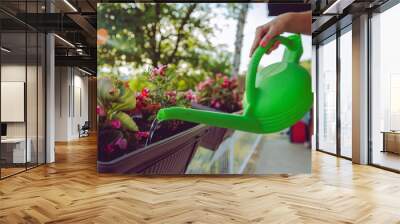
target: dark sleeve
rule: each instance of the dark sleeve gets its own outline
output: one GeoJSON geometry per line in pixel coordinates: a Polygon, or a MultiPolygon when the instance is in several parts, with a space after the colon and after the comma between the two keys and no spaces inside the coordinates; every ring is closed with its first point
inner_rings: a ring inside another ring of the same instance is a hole
{"type": "Polygon", "coordinates": [[[306,3],[267,3],[268,13],[269,11],[268,16],[277,16],[284,13],[291,12],[302,12],[311,10],[311,5],[306,3]]]}

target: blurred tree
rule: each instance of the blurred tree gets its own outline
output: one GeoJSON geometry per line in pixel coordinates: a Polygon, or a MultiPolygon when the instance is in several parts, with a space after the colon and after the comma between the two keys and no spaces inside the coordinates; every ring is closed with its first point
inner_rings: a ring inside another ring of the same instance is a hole
{"type": "Polygon", "coordinates": [[[174,68],[179,75],[179,88],[192,88],[197,81],[216,72],[220,72],[228,74],[231,70],[231,54],[222,51],[209,40],[214,34],[214,28],[210,21],[215,14],[209,4],[192,3],[188,4],[175,3],[171,4],[162,4],[148,3],[144,4],[126,3],[115,3],[111,4],[99,4],[98,11],[98,29],[107,29],[109,38],[106,43],[98,47],[98,64],[113,67],[129,64],[136,68],[141,68],[145,65],[157,66],[164,64],[174,68]]]}
{"type": "Polygon", "coordinates": [[[234,45],[235,47],[233,59],[233,68],[232,75],[236,77],[239,73],[240,66],[241,60],[241,52],[244,33],[244,27],[247,15],[249,8],[249,4],[242,4],[236,7],[238,8],[234,11],[235,15],[237,13],[236,17],[237,21],[236,36],[235,44],[234,45]]]}

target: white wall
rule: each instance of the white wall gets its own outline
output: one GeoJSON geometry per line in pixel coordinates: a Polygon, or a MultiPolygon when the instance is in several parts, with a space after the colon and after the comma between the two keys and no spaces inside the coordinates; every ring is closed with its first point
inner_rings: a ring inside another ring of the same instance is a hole
{"type": "MultiPolygon", "coordinates": [[[[7,137],[12,138],[25,138],[25,134],[30,141],[32,160],[34,163],[38,157],[40,163],[44,163],[44,150],[45,145],[44,138],[45,133],[44,128],[45,123],[44,118],[44,94],[45,90],[43,88],[44,84],[43,79],[44,75],[40,66],[39,67],[15,63],[13,64],[3,64],[1,67],[1,81],[8,82],[22,82],[26,83],[26,105],[22,109],[24,114],[26,112],[27,117],[26,121],[20,122],[7,122],[7,137]],[[38,152],[39,156],[36,156],[38,152]]],[[[2,112],[12,113],[10,108],[1,108],[2,112]]],[[[1,97],[7,97],[6,95],[1,97]]]]}
{"type": "MultiPolygon", "coordinates": [[[[2,65],[1,68],[1,81],[12,81],[25,82],[25,75],[26,73],[25,68],[26,70],[25,64],[23,65],[13,64],[9,64],[7,65],[2,65]]],[[[12,123],[7,123],[7,137],[25,137],[25,123],[23,122],[10,122],[12,123]]],[[[7,110],[7,108],[1,108],[1,110],[7,110]]]]}
{"type": "Polygon", "coordinates": [[[70,67],[56,67],[55,98],[55,141],[67,141],[79,138],[78,125],[83,125],[85,121],[88,121],[88,78],[81,72],[78,69],[70,67]]]}
{"type": "MultiPolygon", "coordinates": [[[[13,64],[6,64],[1,67],[2,70],[1,75],[2,73],[1,81],[8,82],[26,82],[25,78],[26,72],[26,68],[28,73],[27,99],[27,114],[28,130],[31,126],[36,131],[36,122],[37,118],[36,109],[37,104],[36,89],[36,84],[37,80],[32,77],[32,73],[36,78],[36,66],[29,66],[25,67],[25,65],[13,64]]],[[[7,133],[8,137],[25,137],[25,122],[7,122],[7,133]]],[[[7,110],[7,108],[0,108],[3,110],[7,110]]],[[[29,134],[29,129],[28,132],[28,137],[30,137],[29,134]]],[[[39,105],[40,108],[43,105],[39,105]]]]}
{"type": "Polygon", "coordinates": [[[68,105],[69,98],[68,94],[69,92],[70,77],[68,75],[69,68],[65,67],[56,67],[55,70],[55,141],[67,141],[68,139],[69,127],[68,123],[69,111],[68,112],[69,104],[68,105]]]}

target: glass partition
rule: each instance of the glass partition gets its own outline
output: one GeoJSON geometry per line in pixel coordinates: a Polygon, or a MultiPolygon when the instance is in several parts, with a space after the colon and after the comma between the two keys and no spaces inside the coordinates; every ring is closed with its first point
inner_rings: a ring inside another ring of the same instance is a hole
{"type": "Polygon", "coordinates": [[[350,30],[340,36],[340,154],[345,157],[352,158],[352,37],[351,26],[350,30]]]}
{"type": "Polygon", "coordinates": [[[337,93],[336,88],[336,39],[332,38],[333,40],[319,46],[318,51],[318,113],[318,149],[324,151],[331,153],[336,153],[336,97],[337,93]]]}
{"type": "Polygon", "coordinates": [[[372,69],[371,74],[371,109],[370,113],[371,125],[371,134],[372,146],[371,161],[373,164],[396,170],[400,170],[400,80],[400,66],[398,54],[400,51],[400,46],[394,43],[398,43],[398,32],[396,28],[400,19],[400,5],[397,5],[382,13],[373,15],[371,19],[372,39],[371,54],[371,65],[372,69]]]}
{"type": "Polygon", "coordinates": [[[1,112],[2,136],[1,143],[1,152],[2,164],[1,171],[2,177],[8,176],[25,170],[27,162],[31,162],[31,152],[26,140],[27,129],[26,120],[26,88],[27,67],[26,65],[27,55],[26,40],[26,32],[2,32],[1,37],[2,56],[1,57],[1,104],[0,108],[1,112]]]}
{"type": "Polygon", "coordinates": [[[11,175],[21,172],[45,162],[45,70],[44,68],[46,55],[45,50],[45,35],[34,28],[20,21],[16,17],[24,16],[26,12],[31,13],[40,13],[43,9],[43,1],[31,1],[27,6],[27,1],[1,1],[0,8],[4,10],[0,12],[0,45],[1,49],[0,66],[0,90],[1,88],[0,107],[1,132],[0,157],[0,178],[4,178],[11,175]]]}

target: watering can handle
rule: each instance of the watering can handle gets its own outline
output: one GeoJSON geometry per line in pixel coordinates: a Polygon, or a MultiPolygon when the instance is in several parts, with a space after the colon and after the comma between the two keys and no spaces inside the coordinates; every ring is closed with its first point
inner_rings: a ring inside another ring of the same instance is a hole
{"type": "Polygon", "coordinates": [[[256,98],[256,78],[258,67],[262,57],[272,46],[277,40],[286,47],[283,58],[283,62],[294,63],[299,63],[300,58],[303,52],[302,44],[301,42],[301,38],[299,34],[295,34],[287,37],[277,36],[271,39],[265,47],[259,46],[254,53],[251,59],[248,70],[248,74],[246,78],[246,101],[250,106],[256,98]]]}

